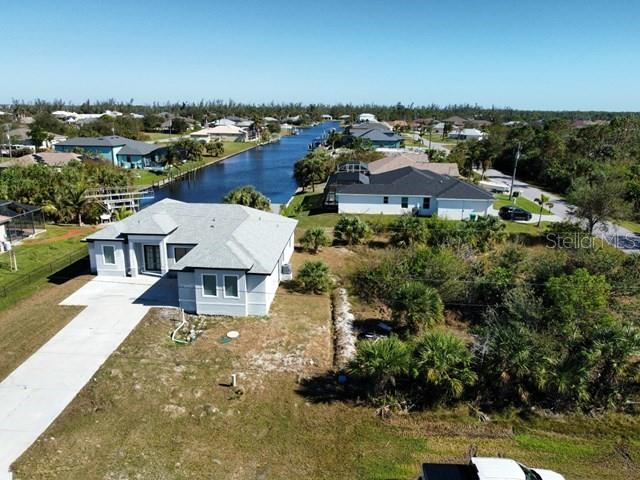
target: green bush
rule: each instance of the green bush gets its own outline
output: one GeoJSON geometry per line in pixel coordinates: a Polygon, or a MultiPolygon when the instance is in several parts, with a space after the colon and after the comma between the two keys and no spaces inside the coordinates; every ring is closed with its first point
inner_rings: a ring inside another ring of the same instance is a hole
{"type": "Polygon", "coordinates": [[[369,235],[371,231],[369,225],[358,217],[354,216],[341,215],[334,229],[334,235],[336,239],[343,241],[349,245],[361,244],[369,235]]]}
{"type": "Polygon", "coordinates": [[[397,288],[392,297],[390,305],[392,312],[393,319],[399,323],[405,325],[411,333],[416,333],[426,327],[430,327],[436,323],[442,321],[444,313],[444,307],[441,299],[436,290],[429,287],[420,282],[414,281],[409,281],[397,288]]]}
{"type": "Polygon", "coordinates": [[[323,228],[318,227],[314,227],[307,230],[301,238],[300,242],[303,248],[313,253],[316,253],[324,246],[330,245],[331,241],[323,228]]]}
{"type": "Polygon", "coordinates": [[[328,266],[324,263],[320,261],[306,261],[303,264],[297,276],[296,283],[300,291],[304,292],[320,294],[328,291],[331,287],[332,283],[328,266]]]}
{"type": "Polygon", "coordinates": [[[426,244],[429,238],[430,234],[429,230],[424,220],[418,217],[410,215],[402,215],[393,222],[390,227],[391,235],[390,240],[393,245],[399,247],[409,247],[416,244],[426,244]]]}

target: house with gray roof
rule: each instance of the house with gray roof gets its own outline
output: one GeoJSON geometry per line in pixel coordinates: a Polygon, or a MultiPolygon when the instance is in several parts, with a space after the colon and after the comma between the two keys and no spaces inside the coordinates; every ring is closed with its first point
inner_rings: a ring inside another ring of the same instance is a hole
{"type": "Polygon", "coordinates": [[[337,186],[335,190],[335,198],[339,213],[354,214],[414,214],[423,216],[436,215],[442,218],[460,220],[486,215],[494,200],[492,194],[477,186],[454,177],[408,166],[379,174],[370,174],[366,180],[337,186]]]}
{"type": "Polygon", "coordinates": [[[294,231],[298,221],[274,214],[234,204],[192,204],[169,199],[164,199],[121,221],[111,224],[87,237],[92,272],[104,276],[131,276],[148,275],[175,278],[180,307],[189,313],[242,316],[267,314],[281,280],[290,278],[290,261],[294,247],[294,231]]]}
{"type": "Polygon", "coordinates": [[[84,153],[98,155],[117,166],[124,168],[156,169],[160,167],[167,151],[166,146],[143,142],[113,135],[115,136],[91,137],[76,137],[57,143],[54,147],[56,152],[65,152],[84,153]]]}

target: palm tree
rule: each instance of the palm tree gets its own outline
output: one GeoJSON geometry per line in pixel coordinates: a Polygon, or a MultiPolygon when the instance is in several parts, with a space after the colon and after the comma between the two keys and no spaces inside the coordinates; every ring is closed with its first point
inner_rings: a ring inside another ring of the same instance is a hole
{"type": "Polygon", "coordinates": [[[313,253],[317,253],[321,248],[323,246],[329,245],[330,241],[324,229],[319,227],[315,227],[307,230],[302,237],[300,241],[303,247],[313,253]]]}
{"type": "Polygon", "coordinates": [[[246,185],[232,190],[225,195],[223,199],[223,203],[237,204],[265,211],[270,211],[271,207],[270,200],[260,192],[250,185],[246,185]]]}
{"type": "Polygon", "coordinates": [[[77,220],[78,225],[82,227],[82,214],[91,202],[91,200],[86,197],[86,193],[87,189],[85,185],[81,183],[77,183],[66,190],[66,194],[63,200],[65,206],[73,215],[77,220]]]}
{"type": "Polygon", "coordinates": [[[425,222],[418,217],[411,215],[402,215],[390,225],[391,235],[391,243],[396,246],[401,247],[409,247],[415,244],[425,244],[429,238],[429,230],[425,222]]]}
{"type": "Polygon", "coordinates": [[[544,194],[540,194],[540,196],[534,200],[534,201],[540,205],[539,216],[538,222],[537,225],[538,229],[540,226],[542,217],[542,213],[545,207],[552,208],[553,208],[553,204],[550,200],[549,196],[548,196],[544,194]]]}
{"type": "Polygon", "coordinates": [[[443,319],[444,311],[444,305],[437,291],[418,281],[410,281],[402,285],[397,290],[392,296],[390,306],[394,320],[400,323],[405,324],[411,333],[416,333],[424,327],[429,327],[443,319]]]}
{"type": "Polygon", "coordinates": [[[367,380],[372,384],[374,393],[379,394],[383,393],[389,384],[395,388],[397,376],[406,375],[409,367],[410,353],[407,345],[395,336],[385,338],[361,341],[358,345],[356,356],[347,369],[350,374],[367,380]]]}
{"type": "Polygon", "coordinates": [[[462,340],[451,333],[444,331],[438,330],[427,333],[418,340],[414,349],[415,367],[415,375],[429,387],[433,388],[440,398],[446,401],[460,398],[464,392],[465,388],[474,384],[477,380],[477,375],[472,369],[472,354],[462,340]]]}
{"type": "Polygon", "coordinates": [[[370,229],[369,225],[358,217],[354,216],[341,215],[334,228],[334,234],[336,239],[345,241],[349,245],[361,243],[370,233],[370,229]]]}

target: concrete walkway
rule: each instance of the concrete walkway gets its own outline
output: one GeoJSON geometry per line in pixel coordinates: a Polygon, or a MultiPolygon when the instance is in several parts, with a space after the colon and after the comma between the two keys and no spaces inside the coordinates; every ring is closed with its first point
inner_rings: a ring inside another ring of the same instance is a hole
{"type": "Polygon", "coordinates": [[[100,277],[92,280],[62,302],[63,305],[87,305],[85,309],[5,379],[0,385],[0,480],[10,479],[9,467],[47,428],[72,400],[103,363],[130,333],[153,305],[163,305],[176,306],[176,290],[174,281],[150,277],[128,278],[107,278],[100,277]]]}

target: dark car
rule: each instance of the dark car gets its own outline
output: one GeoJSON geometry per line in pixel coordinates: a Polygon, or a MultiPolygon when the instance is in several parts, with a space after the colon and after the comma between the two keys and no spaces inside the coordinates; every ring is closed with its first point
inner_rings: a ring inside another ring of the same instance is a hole
{"type": "Polygon", "coordinates": [[[527,221],[532,219],[532,214],[524,209],[514,206],[504,206],[499,209],[499,215],[502,219],[507,220],[523,220],[527,221]]]}

